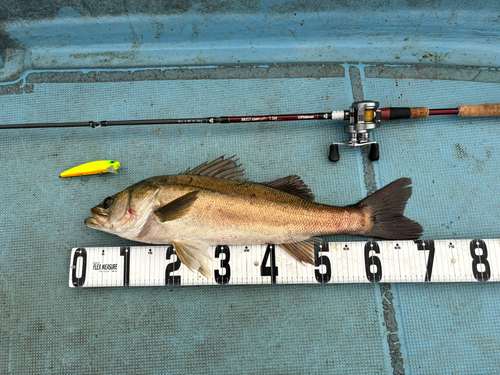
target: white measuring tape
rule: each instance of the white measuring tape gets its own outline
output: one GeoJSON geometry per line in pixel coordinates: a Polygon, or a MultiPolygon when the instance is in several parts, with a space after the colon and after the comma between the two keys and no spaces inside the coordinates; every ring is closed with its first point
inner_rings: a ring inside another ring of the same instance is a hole
{"type": "Polygon", "coordinates": [[[182,285],[271,284],[350,283],[388,282],[455,282],[500,281],[500,239],[473,240],[331,242],[315,246],[315,266],[301,264],[277,245],[212,246],[210,250],[213,259],[207,263],[212,268],[212,277],[207,279],[197,272],[193,272],[180,262],[172,245],[150,246],[72,248],[69,275],[69,287],[151,286],[182,285]]]}

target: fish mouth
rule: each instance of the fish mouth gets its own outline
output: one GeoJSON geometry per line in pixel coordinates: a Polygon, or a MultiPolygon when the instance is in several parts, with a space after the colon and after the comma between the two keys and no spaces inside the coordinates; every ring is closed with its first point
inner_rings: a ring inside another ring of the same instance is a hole
{"type": "Polygon", "coordinates": [[[108,221],[108,215],[101,212],[98,212],[95,207],[91,209],[92,217],[89,217],[85,219],[84,224],[89,227],[95,229],[101,229],[101,228],[106,226],[106,222],[108,221]]]}
{"type": "Polygon", "coordinates": [[[95,229],[100,227],[100,226],[97,222],[94,217],[89,217],[85,219],[84,224],[89,227],[95,229]]]}

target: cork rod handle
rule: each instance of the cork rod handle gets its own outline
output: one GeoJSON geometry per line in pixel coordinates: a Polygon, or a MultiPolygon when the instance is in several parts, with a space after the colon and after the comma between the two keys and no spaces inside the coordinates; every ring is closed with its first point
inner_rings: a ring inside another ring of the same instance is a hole
{"type": "Polygon", "coordinates": [[[500,104],[483,104],[481,105],[464,105],[459,107],[460,111],[458,116],[465,117],[481,117],[500,116],[500,104]]]}
{"type": "Polygon", "coordinates": [[[411,109],[410,107],[411,113],[410,119],[411,118],[427,118],[429,115],[429,108],[425,107],[412,107],[411,109]]]}

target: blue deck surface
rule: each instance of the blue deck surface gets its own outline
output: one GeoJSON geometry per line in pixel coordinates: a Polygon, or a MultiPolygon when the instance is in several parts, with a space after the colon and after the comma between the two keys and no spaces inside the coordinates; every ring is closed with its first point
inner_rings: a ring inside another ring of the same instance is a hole
{"type": "MultiPolygon", "coordinates": [[[[359,201],[375,186],[379,188],[399,177],[412,177],[414,189],[405,213],[422,224],[425,239],[500,238],[500,156],[498,119],[490,118],[433,117],[428,119],[385,122],[373,135],[380,143],[381,161],[370,163],[361,149],[341,148],[341,160],[333,165],[326,157],[330,143],[344,140],[343,123],[304,121],[276,123],[126,126],[103,128],[0,130],[0,373],[108,374],[307,374],[491,374],[500,373],[500,287],[494,283],[447,284],[291,285],[196,287],[69,289],[68,284],[69,250],[76,246],[115,246],[130,242],[82,225],[92,206],[141,179],[156,175],[175,174],[222,155],[238,155],[250,181],[268,181],[291,174],[299,174],[315,194],[317,202],[344,206],[359,201]],[[60,172],[86,161],[115,158],[123,164],[119,175],[59,179],[60,172]]],[[[223,13],[189,1],[183,8],[159,11],[131,2],[128,10],[113,1],[99,8],[96,2],[47,3],[35,13],[13,0],[0,6],[4,32],[0,33],[3,66],[0,70],[0,124],[323,112],[344,109],[360,98],[378,100],[382,106],[423,106],[443,108],[461,105],[500,102],[500,78],[498,54],[500,4],[485,1],[475,4],[476,10],[430,1],[427,8],[401,2],[373,5],[371,12],[388,17],[370,17],[356,13],[357,2],[347,5],[307,1],[299,10],[291,4],[240,4],[223,13]],[[111,14],[107,32],[96,30],[96,23],[111,14]],[[240,20],[234,28],[210,29],[229,20],[240,20]],[[362,34],[368,35],[363,48],[351,45],[362,34]],[[351,21],[342,29],[337,19],[343,14],[351,21]],[[466,26],[477,31],[465,41],[466,26]],[[69,19],[77,20],[78,28],[70,28],[69,19]],[[338,55],[335,48],[350,45],[338,55]],[[446,64],[477,65],[463,68],[446,64]],[[185,31],[175,34],[173,24],[185,31]],[[214,66],[256,62],[260,64],[214,66]],[[393,35],[399,27],[403,36],[393,35]],[[322,57],[311,52],[326,51],[322,57]]],[[[336,236],[328,240],[356,240],[360,237],[336,236]]]]}

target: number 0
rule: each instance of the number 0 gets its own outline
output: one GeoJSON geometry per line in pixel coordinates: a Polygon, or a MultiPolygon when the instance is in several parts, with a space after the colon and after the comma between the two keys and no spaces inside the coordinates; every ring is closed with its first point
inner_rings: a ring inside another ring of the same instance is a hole
{"type": "Polygon", "coordinates": [[[74,254],[72,266],[72,282],[75,287],[82,287],[85,283],[86,276],[86,272],[87,254],[86,249],[82,248],[78,248],[74,254]],[[78,278],[77,271],[77,263],[79,258],[83,258],[81,260],[82,265],[81,274],[78,278]]]}

